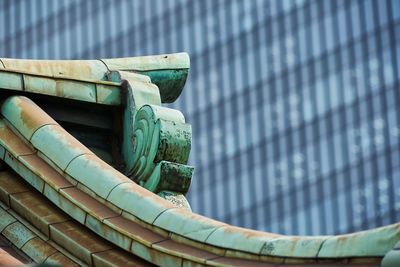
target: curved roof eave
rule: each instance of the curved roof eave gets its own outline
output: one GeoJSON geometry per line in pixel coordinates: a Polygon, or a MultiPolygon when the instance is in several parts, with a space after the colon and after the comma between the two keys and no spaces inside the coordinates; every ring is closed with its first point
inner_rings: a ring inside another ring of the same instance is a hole
{"type": "MultiPolygon", "coordinates": [[[[91,60],[39,60],[0,58],[0,73],[7,70],[29,74],[33,74],[45,76],[49,78],[86,80],[101,81],[108,80],[107,73],[111,71],[123,71],[141,74],[148,76],[155,85],[157,85],[160,91],[161,97],[163,103],[172,103],[178,98],[182,91],[186,81],[190,67],[190,60],[187,53],[177,53],[171,54],[148,56],[120,58],[91,60]]],[[[1,80],[6,81],[3,77],[1,80]]]]}
{"type": "Polygon", "coordinates": [[[400,223],[362,232],[338,236],[287,236],[261,232],[232,226],[216,221],[174,206],[165,200],[141,187],[98,158],[49,117],[28,98],[15,96],[5,101],[1,109],[4,118],[0,124],[0,148],[3,160],[29,183],[56,205],[82,224],[116,245],[156,264],[160,263],[146,253],[149,249],[157,255],[169,255],[198,263],[213,263],[212,259],[205,259],[199,256],[200,252],[222,258],[229,256],[234,260],[252,260],[282,263],[290,259],[305,263],[315,260],[333,259],[340,260],[347,259],[374,258],[381,259],[400,239],[400,223]],[[134,223],[164,237],[163,241],[171,240],[175,245],[165,247],[159,240],[155,242],[128,230],[133,228],[119,225],[101,215],[103,209],[109,209],[129,222],[134,223]],[[104,207],[92,206],[69,195],[63,184],[68,182],[74,188],[104,207]],[[124,244],[126,237],[137,244],[128,248],[124,244]],[[14,114],[20,114],[26,109],[30,110],[22,117],[14,114]],[[45,175],[52,171],[54,176],[45,175]],[[52,146],[47,145],[50,139],[52,146]]]}

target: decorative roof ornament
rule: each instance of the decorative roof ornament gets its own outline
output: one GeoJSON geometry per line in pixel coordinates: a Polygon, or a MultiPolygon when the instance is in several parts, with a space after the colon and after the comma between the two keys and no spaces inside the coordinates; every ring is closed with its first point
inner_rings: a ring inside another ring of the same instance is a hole
{"type": "Polygon", "coordinates": [[[0,73],[0,88],[51,96],[106,105],[119,106],[123,107],[122,117],[121,138],[120,148],[123,166],[118,166],[123,173],[142,186],[151,191],[159,194],[172,202],[190,209],[189,205],[183,195],[188,191],[194,168],[187,165],[191,144],[191,126],[187,124],[181,112],[161,106],[161,103],[170,103],[176,100],[181,93],[187,77],[189,68],[189,57],[184,53],[179,54],[112,59],[90,60],[64,60],[60,61],[1,59],[3,69],[0,73]]]}
{"type": "Polygon", "coordinates": [[[188,75],[189,59],[185,53],[178,54],[131,58],[72,61],[56,61],[0,59],[0,96],[2,100],[0,126],[0,156],[3,163],[0,175],[0,244],[6,243],[20,253],[19,258],[0,251],[0,263],[33,262],[57,263],[62,265],[121,266],[145,266],[152,264],[163,266],[266,266],[291,266],[311,266],[328,263],[334,266],[380,266],[399,266],[400,223],[361,232],[338,236],[288,236],[256,231],[232,226],[191,212],[184,195],[188,190],[193,174],[193,167],[187,165],[191,146],[191,128],[179,111],[160,106],[174,101],[180,95],[188,75]]]}

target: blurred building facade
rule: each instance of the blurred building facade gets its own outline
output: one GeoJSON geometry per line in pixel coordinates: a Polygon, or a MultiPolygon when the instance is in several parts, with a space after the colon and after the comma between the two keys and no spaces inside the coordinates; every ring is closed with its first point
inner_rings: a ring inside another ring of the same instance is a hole
{"type": "Polygon", "coordinates": [[[161,0],[145,1],[98,1],[6,0],[0,2],[0,57],[66,59],[137,56],[185,51],[191,55],[191,72],[182,97],[172,106],[182,111],[193,128],[193,140],[191,164],[195,166],[195,176],[188,196],[194,211],[235,225],[288,234],[334,234],[370,228],[399,221],[400,217],[400,0],[272,1],[190,1],[186,0],[166,1],[161,0]]]}

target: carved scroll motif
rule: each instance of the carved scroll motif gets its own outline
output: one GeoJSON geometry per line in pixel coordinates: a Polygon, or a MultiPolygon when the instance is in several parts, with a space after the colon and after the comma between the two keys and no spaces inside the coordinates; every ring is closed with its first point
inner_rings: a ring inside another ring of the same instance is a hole
{"type": "Polygon", "coordinates": [[[111,71],[108,76],[115,81],[121,80],[124,91],[125,103],[122,153],[125,163],[125,173],[133,180],[142,186],[180,206],[189,207],[186,200],[182,201],[183,194],[188,191],[193,173],[193,167],[187,165],[191,146],[191,126],[185,122],[183,114],[179,111],[161,106],[161,98],[157,86],[151,83],[149,79],[139,74],[120,71],[111,71]]]}

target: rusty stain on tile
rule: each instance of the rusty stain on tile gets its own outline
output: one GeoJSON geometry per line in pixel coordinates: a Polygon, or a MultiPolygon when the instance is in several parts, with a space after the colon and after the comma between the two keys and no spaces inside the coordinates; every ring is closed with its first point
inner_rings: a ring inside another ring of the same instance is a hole
{"type": "Polygon", "coordinates": [[[35,237],[35,234],[28,229],[19,222],[14,222],[5,228],[2,232],[3,235],[12,243],[18,248],[20,248],[24,245],[30,240],[35,237]]]}
{"type": "Polygon", "coordinates": [[[44,234],[49,237],[49,225],[56,223],[64,222],[71,219],[65,214],[54,207],[52,203],[46,203],[47,200],[40,194],[36,192],[27,192],[25,193],[17,194],[11,196],[11,208],[15,211],[21,216],[25,217],[29,222],[37,228],[44,234]]]}
{"type": "Polygon", "coordinates": [[[137,255],[142,258],[153,263],[154,264],[160,266],[181,266],[182,262],[182,258],[171,255],[166,253],[160,252],[156,250],[143,245],[137,242],[133,242],[132,244],[131,251],[133,254],[137,255]]]}
{"type": "Polygon", "coordinates": [[[186,259],[190,259],[196,262],[204,263],[205,264],[207,260],[213,259],[218,257],[218,255],[211,253],[207,251],[196,248],[182,244],[172,240],[166,240],[152,245],[152,247],[168,254],[174,255],[178,257],[185,257],[186,259]]]}
{"type": "Polygon", "coordinates": [[[136,223],[129,220],[121,216],[113,218],[107,219],[103,222],[107,225],[111,226],[118,231],[125,235],[130,236],[149,246],[154,243],[156,243],[165,240],[165,238],[149,230],[142,227],[136,223]]]}
{"type": "MultiPolygon", "coordinates": [[[[225,257],[221,257],[211,260],[207,261],[206,264],[213,266],[234,266],[263,267],[277,267],[281,265],[279,265],[275,263],[270,263],[260,262],[249,260],[225,257]]],[[[296,266],[291,266],[294,267],[296,266]]]]}
{"type": "Polygon", "coordinates": [[[21,249],[26,254],[37,263],[41,263],[43,262],[50,256],[57,252],[57,250],[38,237],[35,237],[26,243],[21,249]]]}
{"type": "Polygon", "coordinates": [[[50,264],[64,266],[69,267],[76,266],[80,266],[67,257],[60,252],[56,252],[56,253],[51,255],[46,259],[44,263],[50,264]]]}
{"type": "Polygon", "coordinates": [[[33,154],[35,151],[29,147],[8,127],[4,121],[5,120],[1,120],[0,123],[0,141],[3,145],[4,149],[10,152],[16,157],[22,155],[24,155],[33,154]]]}
{"type": "Polygon", "coordinates": [[[14,96],[7,99],[3,104],[1,110],[4,117],[10,124],[19,129],[19,133],[21,133],[29,141],[36,130],[44,125],[53,124],[59,124],[42,110],[37,108],[36,104],[33,101],[26,97],[14,96]]]}
{"type": "Polygon", "coordinates": [[[58,172],[42,159],[35,154],[29,155],[20,156],[19,159],[22,163],[30,169],[34,171],[37,176],[38,176],[57,190],[63,188],[72,187],[73,185],[67,180],[58,172]]]}
{"type": "Polygon", "coordinates": [[[1,171],[0,174],[0,200],[7,205],[10,206],[9,195],[13,194],[18,193],[29,191],[32,189],[30,187],[23,182],[14,174],[10,172],[6,171],[1,171]]]}
{"type": "Polygon", "coordinates": [[[93,264],[91,254],[96,252],[100,252],[112,249],[112,246],[107,242],[79,225],[75,222],[68,221],[67,222],[51,225],[50,228],[51,239],[59,245],[63,247],[69,251],[74,255],[88,264],[91,265],[93,264]]]}
{"type": "Polygon", "coordinates": [[[130,247],[131,247],[132,239],[130,236],[123,234],[115,229],[100,221],[91,215],[87,214],[85,225],[86,227],[103,238],[109,241],[118,247],[124,250],[129,251],[130,247]]]}
{"type": "Polygon", "coordinates": [[[95,199],[89,196],[75,187],[62,189],[59,191],[62,195],[73,203],[80,206],[82,208],[88,213],[94,216],[100,220],[103,220],[107,218],[118,216],[114,211],[107,207],[103,204],[99,202],[95,199]]]}
{"type": "Polygon", "coordinates": [[[112,266],[126,266],[128,267],[133,266],[137,267],[142,266],[148,266],[152,265],[150,263],[133,256],[130,254],[126,252],[116,250],[112,249],[114,250],[110,250],[93,254],[93,259],[94,265],[99,267],[112,266]]]}

